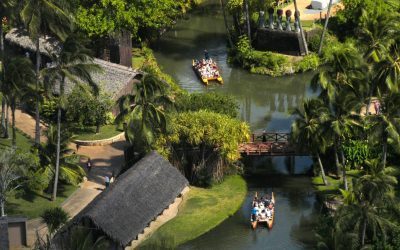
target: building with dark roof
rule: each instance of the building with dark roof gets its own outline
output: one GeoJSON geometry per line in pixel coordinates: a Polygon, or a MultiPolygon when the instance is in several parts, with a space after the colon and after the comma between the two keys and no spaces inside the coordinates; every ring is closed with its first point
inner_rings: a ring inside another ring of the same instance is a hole
{"type": "MultiPolygon", "coordinates": [[[[179,197],[187,190],[188,182],[184,176],[173,166],[157,152],[153,151],[147,155],[124,173],[120,176],[104,191],[98,196],[72,220],[69,229],[77,225],[95,228],[102,236],[106,236],[112,243],[111,249],[123,249],[130,246],[138,237],[150,224],[154,220],[166,210],[179,197]]],[[[65,229],[62,234],[69,231],[65,229]]]]}
{"type": "MultiPolygon", "coordinates": [[[[135,78],[140,78],[143,73],[128,67],[99,59],[94,59],[94,63],[99,65],[102,70],[99,72],[92,73],[92,78],[97,85],[103,90],[111,95],[114,100],[118,99],[120,96],[131,93],[132,88],[135,78]]],[[[25,54],[31,57],[34,61],[36,46],[29,37],[27,32],[23,30],[13,28],[5,36],[5,40],[11,48],[12,52],[20,54],[25,54]]],[[[60,49],[58,41],[51,37],[46,36],[39,39],[39,46],[42,57],[42,68],[50,61],[50,54],[57,53],[60,49]]],[[[66,89],[67,94],[73,88],[74,84],[71,82],[67,82],[66,89]]]]}

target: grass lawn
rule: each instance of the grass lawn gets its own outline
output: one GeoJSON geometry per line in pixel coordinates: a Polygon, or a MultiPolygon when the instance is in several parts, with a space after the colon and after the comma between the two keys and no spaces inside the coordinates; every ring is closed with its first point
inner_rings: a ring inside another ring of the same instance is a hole
{"type": "Polygon", "coordinates": [[[70,185],[60,185],[59,191],[57,196],[56,201],[52,202],[50,199],[51,195],[47,194],[41,194],[30,192],[24,194],[17,198],[15,197],[10,197],[6,204],[6,213],[9,215],[19,215],[27,217],[30,219],[39,217],[45,209],[52,207],[61,205],[78,187],[70,185]]]}
{"type": "Polygon", "coordinates": [[[247,186],[243,178],[239,176],[229,176],[224,182],[209,189],[192,187],[180,209],[176,217],[162,226],[147,240],[139,248],[147,248],[151,249],[157,246],[166,244],[165,239],[171,244],[176,246],[188,241],[196,238],[210,230],[235,213],[240,207],[244,200],[247,190],[247,186]]]}
{"type": "Polygon", "coordinates": [[[74,139],[79,140],[98,140],[107,139],[115,136],[124,131],[117,126],[115,125],[105,125],[100,128],[100,133],[96,134],[96,127],[89,127],[82,129],[74,129],[73,133],[75,135],[74,139]]]}
{"type": "MultiPolygon", "coordinates": [[[[24,152],[29,152],[33,144],[33,142],[29,137],[18,130],[16,132],[16,137],[17,147],[23,151],[24,152]]],[[[0,149],[7,147],[11,147],[12,143],[12,130],[10,126],[9,131],[9,139],[0,138],[0,149]]]]}
{"type": "MultiPolygon", "coordinates": [[[[317,176],[312,178],[312,182],[314,186],[319,194],[327,197],[331,197],[336,196],[340,194],[340,190],[338,189],[343,189],[343,180],[341,179],[337,179],[327,175],[327,179],[329,184],[330,185],[326,186],[323,183],[322,177],[321,176],[317,176]]],[[[350,170],[352,171],[347,171],[347,181],[350,188],[352,184],[352,179],[361,175],[361,171],[359,170],[350,170]]]]}
{"type": "Polygon", "coordinates": [[[138,69],[142,68],[143,65],[146,59],[144,54],[142,50],[138,48],[133,48],[132,51],[132,68],[134,69],[138,69]]]}

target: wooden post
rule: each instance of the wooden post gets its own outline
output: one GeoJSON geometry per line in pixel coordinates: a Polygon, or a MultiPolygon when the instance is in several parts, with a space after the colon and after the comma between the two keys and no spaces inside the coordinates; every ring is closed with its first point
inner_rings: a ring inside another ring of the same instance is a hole
{"type": "Polygon", "coordinates": [[[255,140],[255,134],[253,132],[252,137],[252,141],[254,144],[255,140]]]}

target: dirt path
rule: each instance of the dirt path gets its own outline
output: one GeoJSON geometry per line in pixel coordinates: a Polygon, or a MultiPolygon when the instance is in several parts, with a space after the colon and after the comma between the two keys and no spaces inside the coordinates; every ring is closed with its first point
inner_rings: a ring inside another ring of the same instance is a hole
{"type": "MultiPolygon", "coordinates": [[[[311,0],[297,0],[297,2],[298,8],[300,12],[300,16],[301,20],[319,20],[322,15],[324,19],[327,12],[327,8],[322,10],[318,10],[310,9],[306,8],[311,4],[311,0]]],[[[294,2],[283,8],[285,14],[286,9],[287,10],[291,10],[293,14],[295,9],[294,4],[294,2]]],[[[332,6],[331,15],[334,15],[340,7],[340,5],[338,4],[332,6]]],[[[294,19],[294,17],[291,18],[294,19]]]]}
{"type": "MultiPolygon", "coordinates": [[[[126,144],[125,140],[121,140],[105,146],[81,146],[76,153],[85,156],[81,163],[87,173],[87,182],[82,183],[81,187],[74,192],[62,205],[63,209],[67,211],[71,218],[77,214],[93,200],[104,188],[104,178],[106,175],[111,176],[112,173],[118,174],[124,161],[123,151],[126,144]],[[93,166],[90,172],[87,172],[86,166],[86,157],[91,159],[93,166]]],[[[16,127],[34,139],[35,133],[35,122],[34,118],[18,109],[16,112],[16,127]]],[[[28,243],[31,247],[34,243],[36,238],[36,231],[38,230],[40,235],[46,234],[46,228],[39,218],[28,220],[28,243]]],[[[41,135],[41,140],[42,142],[46,141],[45,136],[41,135]]],[[[76,144],[71,144],[71,148],[75,150],[76,148],[76,144]]],[[[45,127],[42,123],[42,133],[45,127]]]]}

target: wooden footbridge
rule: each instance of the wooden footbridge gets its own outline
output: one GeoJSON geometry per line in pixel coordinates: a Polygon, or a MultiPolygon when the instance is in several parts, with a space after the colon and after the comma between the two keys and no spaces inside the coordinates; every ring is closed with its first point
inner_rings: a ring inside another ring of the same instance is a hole
{"type": "Polygon", "coordinates": [[[239,145],[239,151],[242,155],[253,156],[305,156],[309,154],[303,150],[299,150],[296,146],[290,143],[290,133],[285,133],[264,132],[257,134],[252,134],[251,142],[245,143],[239,145]]]}

